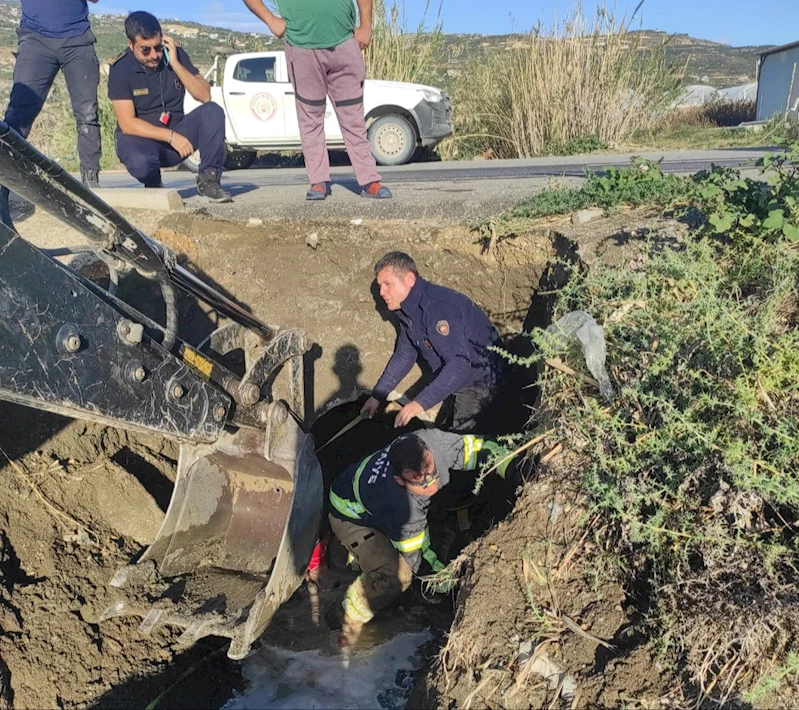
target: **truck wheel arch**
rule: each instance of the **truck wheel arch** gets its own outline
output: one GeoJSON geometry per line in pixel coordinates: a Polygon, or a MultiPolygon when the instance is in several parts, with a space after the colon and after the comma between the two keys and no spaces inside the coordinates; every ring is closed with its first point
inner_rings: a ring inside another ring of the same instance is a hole
{"type": "Polygon", "coordinates": [[[399,115],[407,119],[415,129],[417,142],[419,140],[421,133],[418,117],[411,111],[402,107],[394,105],[381,105],[372,109],[366,116],[366,125],[367,129],[377,119],[387,115],[399,115]]]}

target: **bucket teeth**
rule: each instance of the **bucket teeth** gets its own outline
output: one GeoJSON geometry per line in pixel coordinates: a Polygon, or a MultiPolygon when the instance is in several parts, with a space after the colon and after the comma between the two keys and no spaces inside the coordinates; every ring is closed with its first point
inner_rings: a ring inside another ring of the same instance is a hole
{"type": "Polygon", "coordinates": [[[159,623],[163,614],[163,610],[159,609],[151,609],[147,614],[141,623],[138,628],[139,632],[145,635],[150,635],[159,623]]]}
{"type": "Polygon", "coordinates": [[[125,601],[117,601],[117,602],[107,607],[102,613],[99,618],[99,621],[102,622],[116,617],[125,615],[127,612],[127,605],[125,601]]]}
{"type": "Polygon", "coordinates": [[[180,636],[177,643],[181,645],[190,645],[196,642],[200,638],[207,635],[205,628],[208,624],[208,620],[199,620],[199,619],[191,622],[190,624],[180,636]]]}

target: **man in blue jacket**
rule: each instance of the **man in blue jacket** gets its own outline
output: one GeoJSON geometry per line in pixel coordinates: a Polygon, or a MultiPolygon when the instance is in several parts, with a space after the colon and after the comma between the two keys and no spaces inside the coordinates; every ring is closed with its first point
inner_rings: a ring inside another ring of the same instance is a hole
{"type": "MultiPolygon", "coordinates": [[[[101,148],[97,91],[100,75],[99,64],[94,45],[96,40],[90,28],[87,0],[21,0],[22,19],[17,31],[18,46],[11,94],[4,121],[24,137],[28,137],[33,124],[44,104],[59,68],[64,74],[77,127],[78,145],[82,182],[89,188],[98,188],[101,148]]],[[[0,190],[0,221],[12,227],[8,205],[9,190],[3,186],[0,190]]]]}
{"type": "Polygon", "coordinates": [[[389,252],[378,261],[374,270],[381,297],[397,318],[400,330],[393,355],[369,398],[362,408],[363,415],[372,416],[380,405],[410,371],[420,355],[433,373],[433,379],[395,417],[395,427],[403,427],[422,412],[451,397],[453,408],[452,430],[458,432],[495,431],[495,405],[505,370],[501,356],[489,348],[501,345],[499,335],[484,312],[466,296],[451,289],[430,283],[421,277],[412,258],[403,252],[389,252]]]}

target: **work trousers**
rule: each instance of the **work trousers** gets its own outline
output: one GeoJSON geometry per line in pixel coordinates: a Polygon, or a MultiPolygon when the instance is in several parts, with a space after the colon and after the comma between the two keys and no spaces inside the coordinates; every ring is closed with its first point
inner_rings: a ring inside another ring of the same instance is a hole
{"type": "MultiPolygon", "coordinates": [[[[215,168],[222,171],[224,159],[225,131],[225,117],[223,109],[212,101],[199,106],[168,127],[189,140],[194,148],[200,151],[200,172],[215,168]]],[[[133,178],[150,187],[155,187],[161,184],[161,167],[171,167],[179,164],[183,160],[175,149],[168,143],[138,136],[125,135],[118,129],[115,135],[117,155],[133,178]]]]}
{"type": "Polygon", "coordinates": [[[81,167],[92,170],[99,170],[101,154],[101,140],[99,123],[97,90],[100,76],[98,59],[94,48],[95,38],[90,30],[76,38],[50,38],[20,27],[17,31],[18,39],[18,52],[14,69],[13,85],[5,117],[6,123],[26,138],[43,106],[59,68],[63,71],[77,128],[78,141],[77,146],[81,167]]]}
{"type": "Polygon", "coordinates": [[[437,425],[443,429],[458,433],[465,433],[491,434],[504,433],[504,417],[501,409],[499,385],[475,384],[460,389],[445,399],[437,418],[437,425]]]}
{"type": "Polygon", "coordinates": [[[364,186],[381,180],[367,136],[363,102],[365,67],[362,53],[356,40],[352,38],[335,47],[327,49],[304,49],[285,44],[290,79],[295,91],[296,107],[306,169],[311,185],[330,181],[329,157],[327,149],[324,126],[327,97],[331,99],[343,136],[345,145],[359,185],[364,186]]]}
{"type": "Polygon", "coordinates": [[[343,604],[345,615],[345,621],[364,623],[368,622],[376,612],[386,608],[394,602],[410,587],[413,576],[411,568],[385,535],[377,530],[346,521],[329,514],[329,519],[333,532],[345,548],[357,560],[362,574],[348,587],[343,604]]]}

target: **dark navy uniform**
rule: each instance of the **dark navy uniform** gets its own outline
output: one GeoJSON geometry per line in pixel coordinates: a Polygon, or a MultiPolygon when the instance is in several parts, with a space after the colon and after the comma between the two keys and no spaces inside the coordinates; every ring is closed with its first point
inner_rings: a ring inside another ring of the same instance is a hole
{"type": "Polygon", "coordinates": [[[463,294],[448,288],[430,283],[417,275],[416,282],[396,314],[400,325],[395,351],[373,391],[374,397],[384,400],[409,372],[420,354],[433,374],[433,380],[413,399],[426,410],[451,396],[454,398],[453,431],[493,431],[491,424],[491,406],[497,395],[505,370],[501,357],[487,348],[501,344],[498,333],[482,310],[463,294]]]}
{"type": "Polygon", "coordinates": [[[79,159],[82,171],[98,171],[101,157],[101,143],[98,112],[97,89],[100,77],[99,64],[94,45],[96,40],[90,28],[87,0],[22,0],[22,19],[18,31],[18,50],[14,71],[14,81],[5,119],[10,126],[26,138],[42,108],[59,69],[63,70],[77,127],[79,159]]]}
{"type": "MultiPolygon", "coordinates": [[[[111,100],[133,100],[136,117],[156,126],[167,128],[187,138],[200,153],[201,158],[200,171],[204,172],[209,169],[222,170],[224,158],[225,120],[223,108],[212,102],[203,104],[185,116],[183,107],[186,90],[171,66],[162,60],[155,70],[147,68],[136,59],[130,48],[113,62],[109,73],[108,94],[111,100]],[[160,119],[163,114],[169,114],[169,124],[164,124],[160,119]]],[[[147,186],[158,186],[161,182],[160,168],[179,164],[182,160],[178,152],[168,143],[138,136],[126,135],[118,128],[115,135],[117,155],[132,176],[147,186]]],[[[193,75],[199,74],[185,51],[178,47],[178,58],[182,66],[193,75]]]]}
{"type": "MultiPolygon", "coordinates": [[[[438,572],[444,567],[431,546],[427,518],[432,496],[417,495],[394,480],[395,471],[389,462],[389,452],[392,444],[371,455],[358,464],[349,467],[334,480],[329,496],[331,526],[342,544],[357,558],[363,573],[348,589],[343,605],[346,617],[361,623],[369,621],[375,612],[387,606],[409,586],[413,574],[419,574],[424,564],[429,571],[438,572]]],[[[505,451],[495,442],[472,434],[463,435],[430,429],[408,435],[420,438],[434,457],[440,488],[451,484],[451,471],[476,471],[480,465],[505,451]]],[[[504,478],[511,463],[510,458],[499,465],[498,472],[504,478]]]]}

